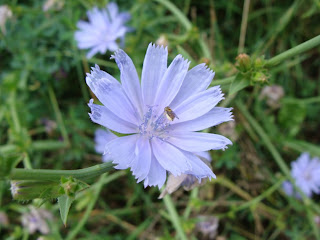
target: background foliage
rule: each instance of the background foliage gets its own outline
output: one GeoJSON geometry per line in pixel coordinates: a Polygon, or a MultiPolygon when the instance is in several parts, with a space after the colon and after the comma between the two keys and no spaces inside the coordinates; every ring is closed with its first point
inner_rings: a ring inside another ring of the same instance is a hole
{"type": "MultiPolygon", "coordinates": [[[[133,16],[129,24],[135,30],[127,35],[125,50],[132,59],[140,75],[147,45],[163,36],[169,41],[169,62],[179,53],[192,61],[191,66],[205,61],[216,73],[215,84],[221,84],[227,98],[221,105],[234,107],[236,127],[232,132],[234,145],[225,151],[212,151],[212,168],[219,178],[189,192],[179,190],[164,200],[158,200],[159,192],[156,188],[143,189],[143,184],[137,184],[130,171],[113,172],[92,183],[92,187],[80,193],[70,211],[66,227],[60,220],[58,207],[55,199],[42,205],[55,214],[55,220],[50,222],[51,232],[46,239],[83,239],[89,237],[93,239],[173,239],[177,238],[198,239],[205,238],[195,229],[200,216],[214,216],[219,218],[218,236],[222,239],[314,239],[319,235],[319,224],[311,223],[314,216],[320,215],[314,203],[319,202],[319,197],[313,197],[313,204],[288,197],[281,191],[281,183],[287,177],[281,166],[282,161],[287,166],[304,151],[320,156],[319,140],[320,88],[320,52],[318,47],[280,63],[266,72],[269,84],[281,85],[286,93],[278,109],[271,108],[259,95],[264,84],[255,82],[250,86],[232,95],[228,94],[231,81],[238,72],[235,59],[239,53],[246,53],[254,59],[258,57],[268,59],[320,34],[320,2],[316,0],[274,1],[270,0],[258,1],[160,1],[137,0],[133,1],[117,1],[120,9],[129,11],[133,16]]],[[[98,126],[89,120],[87,103],[91,95],[85,83],[85,74],[95,62],[119,80],[119,71],[113,60],[109,60],[111,52],[87,60],[84,52],[77,49],[73,36],[78,19],[86,19],[86,11],[96,5],[104,7],[107,1],[84,1],[65,1],[61,9],[53,8],[44,13],[42,1],[0,1],[11,8],[13,16],[6,24],[6,33],[0,35],[0,153],[1,161],[20,162],[18,167],[26,167],[52,169],[74,169],[87,167],[101,162],[101,157],[94,152],[93,133],[98,126]]],[[[20,217],[30,204],[41,205],[38,201],[22,202],[12,201],[9,182],[4,180],[0,184],[0,211],[8,215],[10,224],[0,226],[0,233],[3,239],[37,239],[41,233],[31,234],[21,227],[20,217]]],[[[214,128],[210,132],[221,133],[222,129],[214,128]]]]}

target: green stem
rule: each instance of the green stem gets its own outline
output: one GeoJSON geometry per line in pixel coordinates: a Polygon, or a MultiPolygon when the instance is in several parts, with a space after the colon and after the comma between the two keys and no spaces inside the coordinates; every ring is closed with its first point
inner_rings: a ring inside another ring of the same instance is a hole
{"type": "Polygon", "coordinates": [[[183,229],[181,225],[181,224],[178,213],[177,212],[170,196],[168,195],[166,195],[163,199],[166,206],[170,215],[170,217],[171,221],[175,228],[180,239],[183,240],[187,240],[187,238],[183,229]]]}
{"type": "Polygon", "coordinates": [[[192,27],[192,25],[188,19],[185,16],[182,11],[179,10],[174,4],[169,1],[165,0],[155,0],[165,6],[168,9],[174,14],[185,27],[187,31],[190,31],[192,27]]]}
{"type": "Polygon", "coordinates": [[[81,218],[81,219],[71,232],[68,235],[66,239],[71,240],[75,238],[79,232],[83,227],[87,221],[96,203],[103,186],[108,183],[123,175],[123,172],[117,172],[109,176],[105,174],[101,176],[101,177],[97,183],[93,186],[94,192],[89,204],[84,214],[81,218]]]}
{"type": "Polygon", "coordinates": [[[307,41],[280,54],[274,57],[267,61],[266,62],[265,66],[268,67],[272,67],[279,64],[280,63],[289,58],[293,57],[311,49],[319,45],[320,45],[320,35],[317,36],[307,41]]]}
{"type": "Polygon", "coordinates": [[[60,183],[61,177],[69,177],[71,176],[77,179],[85,181],[99,176],[104,173],[109,171],[113,168],[113,164],[110,162],[104,163],[90,167],[82,169],[74,170],[58,170],[36,169],[28,169],[16,168],[12,169],[10,176],[10,180],[39,180],[56,181],[60,183]]]}
{"type": "Polygon", "coordinates": [[[53,109],[55,113],[61,133],[67,146],[70,146],[70,143],[67,131],[65,127],[62,115],[60,111],[56,97],[52,86],[50,84],[48,88],[49,97],[53,107],[53,109]]]}
{"type": "Polygon", "coordinates": [[[231,84],[232,82],[235,78],[235,76],[230,76],[232,77],[228,77],[220,80],[216,80],[212,81],[211,85],[210,86],[222,85],[231,84]]]}
{"type": "Polygon", "coordinates": [[[272,143],[269,137],[258,123],[250,114],[242,102],[237,102],[237,106],[245,117],[261,138],[262,140],[265,144],[274,158],[276,162],[282,171],[287,177],[287,178],[291,179],[291,176],[290,171],[286,164],[277,150],[272,143]]]}

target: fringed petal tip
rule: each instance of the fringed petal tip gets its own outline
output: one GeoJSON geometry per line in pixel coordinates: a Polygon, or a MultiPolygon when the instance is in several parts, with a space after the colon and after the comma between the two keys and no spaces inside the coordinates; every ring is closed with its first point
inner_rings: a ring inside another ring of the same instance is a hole
{"type": "Polygon", "coordinates": [[[168,52],[168,48],[167,46],[159,45],[155,43],[150,42],[148,46],[147,52],[149,50],[159,50],[164,52],[162,53],[166,53],[168,52]]]}
{"type": "Polygon", "coordinates": [[[110,59],[116,59],[114,60],[120,59],[118,60],[123,59],[125,58],[127,54],[121,49],[117,49],[114,53],[115,54],[111,55],[110,59]]]}

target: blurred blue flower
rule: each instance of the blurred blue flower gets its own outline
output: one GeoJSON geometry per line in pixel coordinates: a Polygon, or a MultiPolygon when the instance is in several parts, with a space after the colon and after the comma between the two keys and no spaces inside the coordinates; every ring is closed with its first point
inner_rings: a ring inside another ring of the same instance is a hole
{"type": "MultiPolygon", "coordinates": [[[[292,166],[291,173],[292,177],[295,181],[296,185],[307,195],[305,196],[311,197],[313,192],[319,195],[320,191],[320,159],[316,157],[312,158],[310,157],[309,153],[302,153],[297,160],[291,163],[291,168],[292,166]]],[[[301,197],[299,193],[295,191],[292,185],[289,181],[285,181],[282,186],[285,193],[290,196],[293,196],[300,199],[301,197]]]]}
{"type": "Polygon", "coordinates": [[[99,52],[102,54],[108,50],[113,51],[119,49],[117,41],[119,38],[123,44],[125,35],[130,29],[124,25],[131,17],[129,13],[125,12],[119,13],[117,4],[111,1],[106,7],[106,9],[99,10],[97,7],[95,7],[87,12],[89,22],[81,21],[81,20],[76,24],[79,30],[75,32],[75,39],[80,49],[91,49],[87,54],[87,58],[90,58],[99,52]]]}
{"type": "Polygon", "coordinates": [[[173,60],[169,67],[167,67],[168,52],[166,48],[150,44],[145,57],[142,71],[141,84],[135,67],[129,56],[123,50],[118,50],[113,56],[120,70],[121,83],[97,66],[93,67],[91,73],[87,74],[86,81],[92,91],[104,106],[93,104],[93,98],[88,104],[91,109],[90,117],[92,121],[116,132],[129,135],[115,138],[107,143],[104,148],[104,153],[112,159],[117,169],[123,169],[130,168],[138,182],[144,180],[144,186],[156,186],[160,187],[165,183],[167,171],[176,176],[183,174],[190,174],[199,179],[206,178],[216,178],[211,169],[193,153],[202,151],[224,149],[232,142],[223,136],[209,133],[197,132],[224,122],[232,120],[231,108],[214,107],[224,98],[219,86],[207,89],[215,74],[202,63],[188,71],[189,62],[179,55],[173,60]],[[164,111],[169,107],[170,111],[164,111]]]}

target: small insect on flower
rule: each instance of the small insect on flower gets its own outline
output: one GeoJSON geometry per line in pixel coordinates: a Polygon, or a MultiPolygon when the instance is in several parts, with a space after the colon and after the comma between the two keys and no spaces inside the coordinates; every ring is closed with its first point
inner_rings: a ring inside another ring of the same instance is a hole
{"type": "Polygon", "coordinates": [[[168,119],[168,120],[172,121],[176,118],[179,119],[179,118],[169,106],[165,107],[164,110],[165,114],[168,119]]]}

